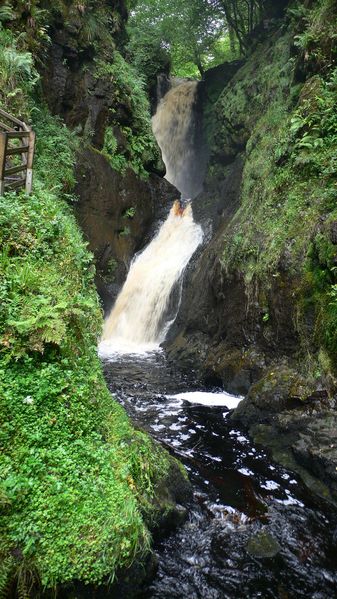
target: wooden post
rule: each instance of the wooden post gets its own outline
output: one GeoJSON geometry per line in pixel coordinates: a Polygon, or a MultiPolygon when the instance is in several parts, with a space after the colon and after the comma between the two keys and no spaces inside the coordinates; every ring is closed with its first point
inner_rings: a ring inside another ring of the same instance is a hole
{"type": "Polygon", "coordinates": [[[35,143],[35,133],[32,131],[29,132],[28,145],[29,147],[27,157],[27,165],[26,180],[26,184],[25,188],[27,194],[30,194],[32,190],[33,166],[34,151],[35,143]]]}
{"type": "Polygon", "coordinates": [[[6,133],[4,132],[0,132],[0,195],[1,197],[4,193],[4,189],[5,181],[4,183],[5,173],[4,175],[6,160],[6,156],[7,142],[8,138],[6,133]]]}

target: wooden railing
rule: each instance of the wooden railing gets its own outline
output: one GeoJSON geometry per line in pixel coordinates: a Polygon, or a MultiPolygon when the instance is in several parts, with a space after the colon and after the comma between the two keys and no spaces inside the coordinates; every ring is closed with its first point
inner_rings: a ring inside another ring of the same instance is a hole
{"type": "Polygon", "coordinates": [[[33,160],[35,143],[35,133],[23,122],[1,109],[0,110],[0,197],[5,191],[9,191],[24,187],[28,195],[32,189],[33,160]]]}

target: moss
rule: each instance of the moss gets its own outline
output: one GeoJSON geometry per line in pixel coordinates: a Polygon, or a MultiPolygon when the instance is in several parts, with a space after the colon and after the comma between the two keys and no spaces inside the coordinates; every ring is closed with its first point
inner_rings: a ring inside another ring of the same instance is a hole
{"type": "Polygon", "coordinates": [[[257,383],[253,384],[249,392],[248,397],[256,406],[271,412],[276,411],[281,407],[283,409],[287,406],[289,401],[295,402],[294,400],[306,401],[312,395],[316,388],[316,381],[305,378],[289,367],[277,364],[265,371],[264,375],[257,383]]]}
{"type": "Polygon", "coordinates": [[[106,577],[113,578],[115,569],[133,560],[136,554],[149,548],[149,535],[141,513],[151,511],[151,500],[157,479],[164,475],[168,467],[168,457],[154,446],[147,436],[133,430],[123,410],[112,399],[105,386],[96,352],[96,344],[101,325],[101,315],[94,287],[91,260],[68,208],[53,195],[42,191],[30,197],[7,195],[2,200],[2,251],[1,385],[1,490],[6,499],[1,521],[1,559],[16,555],[7,575],[16,571],[23,559],[33,563],[44,586],[49,587],[74,579],[98,583],[106,577]]]}
{"type": "Polygon", "coordinates": [[[299,43],[298,19],[288,25],[288,29],[276,32],[273,39],[258,47],[224,90],[215,106],[214,112],[211,167],[212,177],[224,178],[227,163],[239,152],[245,157],[240,206],[227,228],[224,238],[222,264],[229,277],[238,272],[245,282],[247,298],[258,298],[262,313],[269,315],[268,296],[275,279],[283,280],[286,274],[287,285],[294,290],[294,318],[304,350],[318,354],[320,347],[327,350],[333,363],[337,366],[337,339],[334,332],[337,324],[335,267],[336,253],[334,245],[329,240],[328,226],[335,220],[336,130],[337,120],[335,105],[337,76],[332,57],[335,51],[331,33],[331,15],[336,16],[336,7],[328,0],[316,3],[313,10],[304,10],[301,47],[299,43]],[[304,42],[305,35],[315,31],[315,44],[304,42]],[[308,327],[310,317],[306,308],[312,311],[313,307],[315,324],[308,327]],[[305,70],[306,81],[301,85],[296,78],[305,70]],[[293,50],[294,38],[297,45],[297,57],[293,50]],[[313,73],[315,63],[321,74],[313,73]],[[328,22],[322,17],[330,14],[328,22]],[[322,222],[328,225],[322,228],[322,222]]]}
{"type": "Polygon", "coordinates": [[[134,430],[125,413],[106,389],[96,348],[102,325],[102,315],[94,285],[94,266],[69,205],[73,180],[72,168],[77,142],[59,119],[52,118],[40,105],[36,111],[35,124],[38,136],[34,193],[30,195],[8,193],[0,199],[0,410],[1,417],[0,454],[0,592],[6,593],[7,585],[15,581],[19,592],[27,597],[33,584],[50,590],[73,580],[95,585],[113,580],[117,569],[127,566],[150,550],[149,524],[158,510],[155,499],[159,482],[167,477],[172,459],[144,433],[134,430]]]}

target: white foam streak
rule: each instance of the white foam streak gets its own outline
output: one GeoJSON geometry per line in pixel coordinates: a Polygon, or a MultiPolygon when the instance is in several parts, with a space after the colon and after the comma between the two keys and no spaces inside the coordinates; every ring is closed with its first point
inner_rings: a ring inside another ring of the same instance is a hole
{"type": "Polygon", "coordinates": [[[236,408],[240,402],[244,398],[240,396],[234,396],[225,392],[220,393],[216,393],[196,391],[197,392],[186,392],[174,395],[170,395],[166,396],[167,398],[187,401],[191,403],[196,403],[201,405],[210,406],[226,406],[229,410],[236,408]]]}

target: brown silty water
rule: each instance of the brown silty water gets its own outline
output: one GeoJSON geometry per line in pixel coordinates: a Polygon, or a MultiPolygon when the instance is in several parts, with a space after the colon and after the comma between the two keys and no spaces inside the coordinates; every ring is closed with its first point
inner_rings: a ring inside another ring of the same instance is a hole
{"type": "Polygon", "coordinates": [[[157,111],[152,120],[152,126],[155,137],[162,152],[162,156],[166,167],[166,179],[171,182],[181,193],[183,199],[192,199],[202,191],[203,182],[205,174],[207,155],[202,133],[201,113],[198,109],[198,81],[186,81],[169,90],[159,103],[157,111]]]}

